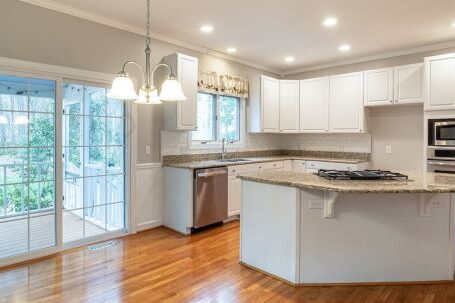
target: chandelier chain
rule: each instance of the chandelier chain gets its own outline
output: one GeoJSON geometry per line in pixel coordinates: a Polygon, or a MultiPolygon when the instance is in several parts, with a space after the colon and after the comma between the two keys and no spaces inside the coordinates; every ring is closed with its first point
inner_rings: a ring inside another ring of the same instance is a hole
{"type": "Polygon", "coordinates": [[[149,45],[151,42],[150,25],[150,0],[147,0],[147,20],[146,24],[147,30],[147,44],[149,45]]]}

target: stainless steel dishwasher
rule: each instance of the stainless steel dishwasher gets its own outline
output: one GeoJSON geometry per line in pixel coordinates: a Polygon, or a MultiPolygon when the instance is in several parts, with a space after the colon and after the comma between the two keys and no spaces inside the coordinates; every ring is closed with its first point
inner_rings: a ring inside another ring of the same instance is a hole
{"type": "Polygon", "coordinates": [[[198,228],[209,225],[214,223],[221,222],[227,218],[228,210],[228,172],[227,167],[221,167],[217,168],[212,168],[195,170],[194,180],[193,221],[193,227],[198,228]]]}

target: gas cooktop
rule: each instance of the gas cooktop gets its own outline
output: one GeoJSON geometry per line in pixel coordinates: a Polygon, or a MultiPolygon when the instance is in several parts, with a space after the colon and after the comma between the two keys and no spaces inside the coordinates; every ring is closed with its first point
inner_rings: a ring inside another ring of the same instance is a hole
{"type": "Polygon", "coordinates": [[[315,174],[323,178],[330,180],[407,180],[409,176],[395,172],[380,170],[374,170],[352,171],[328,170],[321,169],[315,174]]]}

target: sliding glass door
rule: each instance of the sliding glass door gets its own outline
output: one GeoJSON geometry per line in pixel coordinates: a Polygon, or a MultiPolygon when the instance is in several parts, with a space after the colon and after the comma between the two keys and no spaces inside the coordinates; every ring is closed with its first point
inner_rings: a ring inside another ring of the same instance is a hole
{"type": "Polygon", "coordinates": [[[125,228],[125,178],[126,174],[125,165],[125,106],[123,101],[111,100],[106,97],[107,89],[99,87],[65,83],[63,94],[63,118],[64,190],[63,213],[63,241],[67,243],[107,233],[125,228]]]}
{"type": "Polygon", "coordinates": [[[55,161],[56,82],[52,81],[5,75],[0,75],[0,259],[29,253],[57,246],[56,229],[55,192],[56,192],[55,161]]]}
{"type": "Polygon", "coordinates": [[[126,106],[123,101],[111,100],[106,97],[107,89],[101,86],[66,83],[58,78],[54,80],[38,79],[0,73],[0,266],[60,250],[64,244],[75,245],[115,236],[119,233],[126,233],[127,178],[126,151],[127,135],[126,106]]]}

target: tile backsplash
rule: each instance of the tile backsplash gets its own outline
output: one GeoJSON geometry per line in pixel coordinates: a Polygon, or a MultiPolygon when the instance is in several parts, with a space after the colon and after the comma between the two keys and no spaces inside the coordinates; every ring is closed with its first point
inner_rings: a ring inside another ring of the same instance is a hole
{"type": "MultiPolygon", "coordinates": [[[[219,149],[199,149],[189,148],[188,138],[189,136],[189,132],[175,131],[161,131],[161,156],[173,155],[190,154],[215,153],[219,152],[219,149]]],[[[245,139],[245,147],[239,148],[229,149],[229,151],[246,151],[269,150],[273,150],[280,149],[282,139],[280,134],[255,134],[247,133],[245,139]]]]}
{"type": "MultiPolygon", "coordinates": [[[[257,134],[247,133],[245,140],[245,148],[230,149],[230,151],[247,151],[270,150],[295,150],[318,151],[348,152],[363,153],[371,153],[371,134],[257,134]]],[[[173,155],[192,154],[215,153],[220,151],[217,149],[190,149],[188,142],[189,132],[161,131],[161,156],[173,155]]]]}
{"type": "Polygon", "coordinates": [[[294,134],[291,134],[283,136],[281,148],[288,150],[326,151],[341,152],[371,153],[371,134],[294,134]]]}

